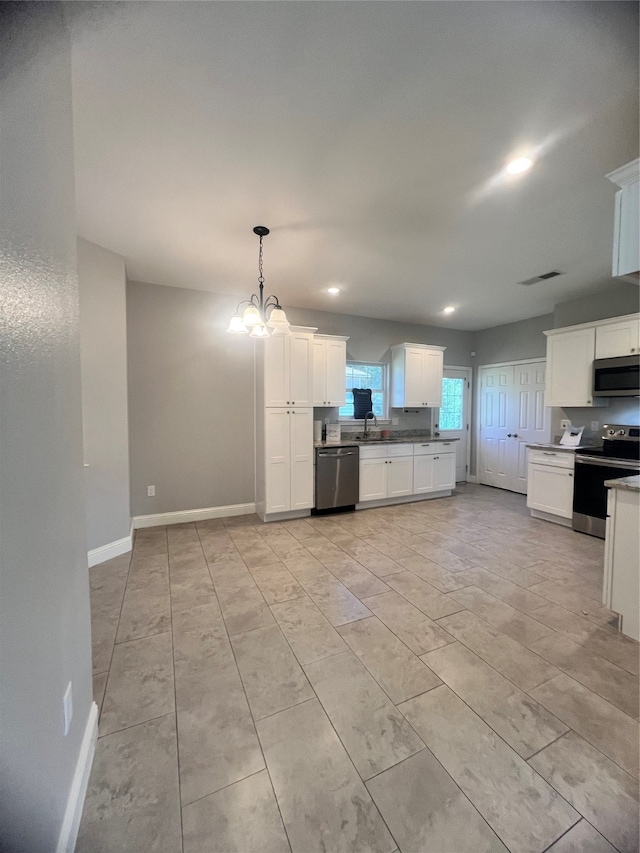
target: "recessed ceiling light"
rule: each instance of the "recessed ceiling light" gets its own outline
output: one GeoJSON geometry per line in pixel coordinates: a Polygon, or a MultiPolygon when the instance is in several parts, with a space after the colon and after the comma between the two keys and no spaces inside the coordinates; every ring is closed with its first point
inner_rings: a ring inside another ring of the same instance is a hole
{"type": "Polygon", "coordinates": [[[327,288],[327,292],[332,295],[338,294],[340,292],[340,288],[335,286],[334,286],[327,288]]]}
{"type": "Polygon", "coordinates": [[[534,161],[527,157],[520,157],[509,162],[506,167],[507,173],[514,175],[522,173],[530,169],[534,161]]]}
{"type": "Polygon", "coordinates": [[[448,314],[450,314],[454,312],[455,311],[455,307],[452,306],[448,306],[443,309],[443,313],[448,314]]]}

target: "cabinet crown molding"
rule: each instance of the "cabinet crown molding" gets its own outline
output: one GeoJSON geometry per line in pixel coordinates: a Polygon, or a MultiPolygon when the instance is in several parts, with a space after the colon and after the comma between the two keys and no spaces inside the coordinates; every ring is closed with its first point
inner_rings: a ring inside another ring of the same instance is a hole
{"type": "Polygon", "coordinates": [[[623,187],[639,179],[640,177],[640,157],[605,175],[611,182],[620,187],[623,187]]]}
{"type": "Polygon", "coordinates": [[[318,333],[314,334],[314,339],[329,340],[349,341],[349,336],[333,335],[318,333]]]}
{"type": "Polygon", "coordinates": [[[447,347],[441,346],[424,344],[420,343],[411,343],[405,342],[403,343],[397,344],[390,347],[391,350],[393,350],[410,347],[413,348],[421,348],[430,350],[445,351],[447,347]]]}
{"type": "Polygon", "coordinates": [[[548,330],[543,332],[544,335],[551,336],[562,333],[584,329],[589,329],[622,321],[636,319],[640,319],[640,312],[630,314],[606,318],[595,321],[548,330]]]}

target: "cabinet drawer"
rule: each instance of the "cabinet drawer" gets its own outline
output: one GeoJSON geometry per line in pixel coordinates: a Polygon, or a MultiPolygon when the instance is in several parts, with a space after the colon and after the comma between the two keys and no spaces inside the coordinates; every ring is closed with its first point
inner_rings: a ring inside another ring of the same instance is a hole
{"type": "Polygon", "coordinates": [[[373,459],[388,458],[388,448],[385,444],[381,446],[369,447],[360,446],[360,459],[373,459]]]}
{"type": "Polygon", "coordinates": [[[573,470],[575,466],[575,457],[573,452],[534,450],[530,449],[528,458],[529,464],[539,464],[573,470]]]}
{"type": "Polygon", "coordinates": [[[405,443],[400,444],[395,444],[387,446],[388,453],[388,457],[413,456],[413,444],[405,443]]]}
{"type": "Polygon", "coordinates": [[[439,442],[429,442],[431,443],[414,444],[414,456],[431,455],[439,452],[443,449],[442,446],[443,443],[439,442]]]}

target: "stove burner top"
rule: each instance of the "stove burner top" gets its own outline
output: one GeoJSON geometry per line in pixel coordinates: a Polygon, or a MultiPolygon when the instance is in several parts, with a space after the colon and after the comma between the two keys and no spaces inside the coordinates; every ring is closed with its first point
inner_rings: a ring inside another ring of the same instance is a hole
{"type": "Polygon", "coordinates": [[[636,461],[640,460],[640,427],[616,424],[605,424],[599,436],[603,444],[597,447],[581,449],[576,453],[582,456],[623,461],[627,460],[636,461]]]}

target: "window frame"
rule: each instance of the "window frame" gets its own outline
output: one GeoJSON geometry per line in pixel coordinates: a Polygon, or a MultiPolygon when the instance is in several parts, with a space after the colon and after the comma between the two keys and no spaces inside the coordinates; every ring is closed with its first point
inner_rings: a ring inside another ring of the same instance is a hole
{"type": "MultiPolygon", "coordinates": [[[[363,365],[369,367],[381,367],[383,371],[382,383],[383,405],[384,416],[377,416],[378,424],[387,424],[391,422],[391,418],[389,413],[390,407],[390,395],[389,391],[390,377],[390,366],[388,362],[376,362],[350,359],[346,361],[345,370],[345,389],[346,387],[346,369],[350,366],[354,366],[363,365]]],[[[338,415],[338,423],[346,425],[362,425],[363,418],[355,419],[352,417],[346,417],[338,415]]],[[[346,395],[345,399],[347,399],[351,389],[346,389],[346,395]]]]}

